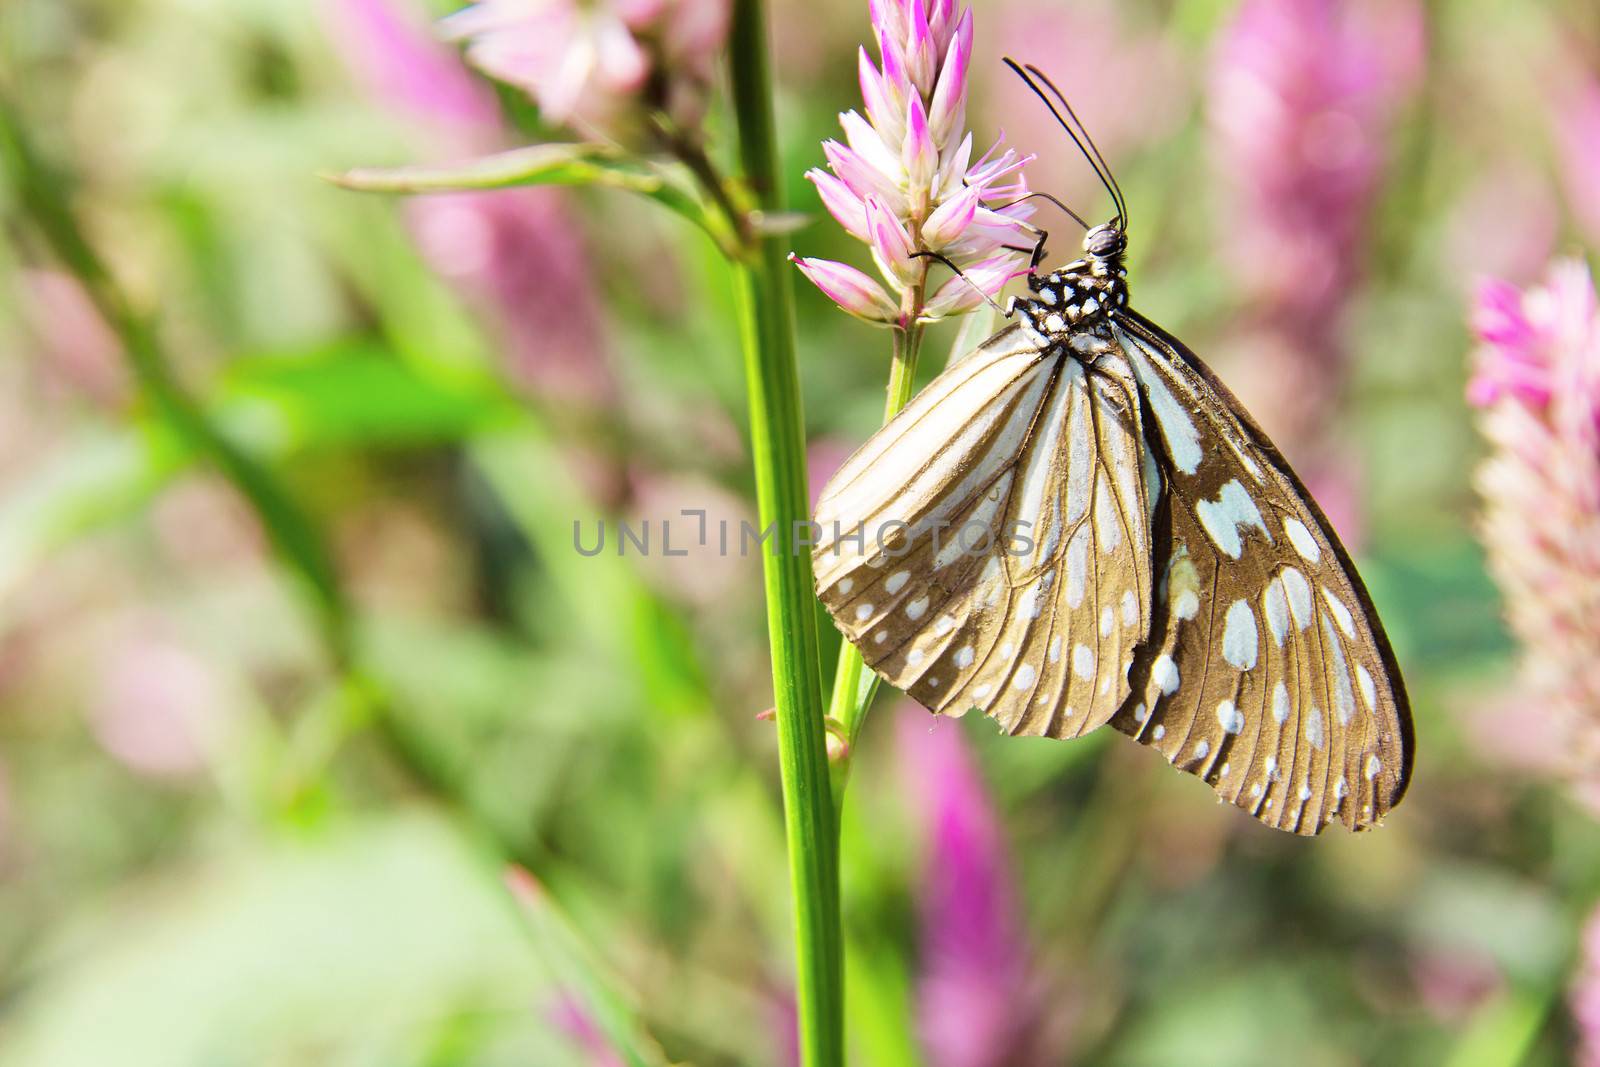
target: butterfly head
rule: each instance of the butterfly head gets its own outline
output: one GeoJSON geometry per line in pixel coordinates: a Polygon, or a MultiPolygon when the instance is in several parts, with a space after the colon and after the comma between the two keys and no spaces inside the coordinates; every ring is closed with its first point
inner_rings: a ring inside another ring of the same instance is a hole
{"type": "Polygon", "coordinates": [[[1126,245],[1125,232],[1116,221],[1092,228],[1084,239],[1085,257],[1046,274],[1031,273],[1026,281],[1032,295],[1014,301],[1012,308],[1024,325],[1048,346],[1077,337],[1086,343],[1071,343],[1075,351],[1093,352],[1099,347],[1088,344],[1086,339],[1127,306],[1127,274],[1123,261],[1126,245]]]}
{"type": "Polygon", "coordinates": [[[1083,244],[1083,250],[1090,259],[1117,260],[1120,267],[1120,261],[1126,249],[1126,235],[1119,222],[1114,220],[1092,228],[1086,233],[1083,244]]]}

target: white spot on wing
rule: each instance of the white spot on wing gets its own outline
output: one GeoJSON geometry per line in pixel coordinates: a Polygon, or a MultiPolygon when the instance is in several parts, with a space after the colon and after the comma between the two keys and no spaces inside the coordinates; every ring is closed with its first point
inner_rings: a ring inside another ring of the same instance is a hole
{"type": "Polygon", "coordinates": [[[1249,670],[1256,665],[1258,652],[1258,634],[1254,613],[1247,601],[1241,599],[1235,601],[1227,610],[1222,645],[1222,656],[1229,664],[1242,671],[1249,670]]]}
{"type": "Polygon", "coordinates": [[[1177,666],[1171,655],[1163,654],[1152,663],[1150,678],[1161,690],[1164,694],[1170,695],[1178,690],[1180,683],[1180,674],[1177,666]]]}
{"type": "Polygon", "coordinates": [[[905,609],[905,613],[908,618],[913,621],[919,620],[923,616],[927,610],[929,605],[929,598],[925,596],[917,599],[908,604],[905,609]]]}
{"type": "Polygon", "coordinates": [[[1381,769],[1381,760],[1375,755],[1369,755],[1364,768],[1364,775],[1369,780],[1375,779],[1381,769]]]}
{"type": "Polygon", "coordinates": [[[1280,576],[1284,587],[1294,623],[1299,630],[1303,631],[1310,625],[1312,618],[1312,603],[1310,587],[1304,576],[1297,568],[1285,567],[1280,576]]]}
{"type": "Polygon", "coordinates": [[[1218,721],[1225,733],[1232,735],[1237,735],[1243,730],[1245,723],[1244,715],[1231,700],[1224,700],[1217,705],[1216,714],[1218,721]]]}
{"type": "Polygon", "coordinates": [[[1108,606],[1101,610],[1099,622],[1099,632],[1102,637],[1109,637],[1115,625],[1114,613],[1112,607],[1108,606]]]}
{"type": "Polygon", "coordinates": [[[837,584],[837,590],[840,595],[848,595],[853,588],[854,582],[852,578],[847,577],[840,580],[837,584]]]}
{"type": "Polygon", "coordinates": [[[1091,464],[1094,452],[1088,408],[1087,391],[1083,384],[1084,372],[1081,365],[1070,359],[1062,374],[1076,376],[1063,387],[1070,390],[1071,405],[1068,424],[1066,499],[1064,518],[1067,524],[1075,523],[1086,514],[1090,502],[1092,469],[1091,464]]]}
{"type": "Polygon", "coordinates": [[[857,606],[855,614],[855,617],[858,622],[863,622],[870,618],[873,613],[874,607],[871,603],[864,603],[857,606]]]}
{"type": "Polygon", "coordinates": [[[1058,662],[1061,654],[1063,638],[1058,634],[1052,638],[1048,650],[1048,659],[1052,663],[1058,662]]]}
{"type": "Polygon", "coordinates": [[[1335,712],[1341,725],[1348,725],[1353,716],[1355,704],[1350,672],[1342,645],[1325,618],[1322,618],[1322,628],[1331,656],[1332,662],[1331,666],[1335,712]]]}
{"type": "Polygon", "coordinates": [[[1341,630],[1347,638],[1354,640],[1355,636],[1354,620],[1351,612],[1347,605],[1335,594],[1329,588],[1323,587],[1321,591],[1330,610],[1333,614],[1341,630]]]}
{"type": "Polygon", "coordinates": [[[1198,519],[1220,551],[1237,560],[1242,552],[1242,529],[1253,525],[1267,534],[1267,529],[1257,506],[1250,494],[1236,478],[1222,486],[1217,501],[1203,500],[1196,503],[1195,510],[1198,519]]]}
{"type": "Polygon", "coordinates": [[[1120,546],[1122,534],[1121,522],[1116,512],[1116,501],[1108,480],[1102,471],[1097,482],[1095,506],[1095,523],[1101,550],[1108,554],[1112,553],[1120,546]]]}
{"type": "Polygon", "coordinates": [[[1091,679],[1095,676],[1096,660],[1093,650],[1084,644],[1077,644],[1073,651],[1073,671],[1079,678],[1091,679]]]}
{"type": "Polygon", "coordinates": [[[910,572],[907,570],[902,570],[893,574],[885,583],[885,590],[891,595],[898,593],[907,583],[910,578],[910,572]]]}
{"type": "Polygon", "coordinates": [[[1284,530],[1298,553],[1309,563],[1316,564],[1320,557],[1320,547],[1304,524],[1295,518],[1287,518],[1284,522],[1284,530]]]}
{"type": "Polygon", "coordinates": [[[1116,327],[1117,336],[1129,356],[1166,443],[1168,453],[1177,469],[1190,476],[1198,470],[1203,456],[1199,433],[1189,412],[1174,396],[1165,379],[1152,365],[1147,345],[1116,327]]]}
{"type": "Polygon", "coordinates": [[[1122,623],[1126,626],[1133,626],[1138,621],[1138,602],[1132,590],[1125,590],[1120,602],[1122,623]]]}
{"type": "Polygon", "coordinates": [[[1020,690],[1029,688],[1035,681],[1037,674],[1036,670],[1033,666],[1025,664],[1018,668],[1013,680],[1014,687],[1020,690]]]}
{"type": "Polygon", "coordinates": [[[1274,578],[1267,586],[1263,596],[1263,608],[1269,631],[1278,647],[1282,647],[1287,636],[1289,624],[1288,605],[1281,578],[1274,578]]]}
{"type": "Polygon", "coordinates": [[[1088,548],[1090,531],[1088,525],[1081,525],[1070,541],[1066,553],[1066,601],[1069,608],[1076,609],[1082,604],[1087,582],[1088,548]]]}
{"type": "Polygon", "coordinates": [[[1284,724],[1289,714],[1291,707],[1288,691],[1284,682],[1280,680],[1274,686],[1272,697],[1272,714],[1275,722],[1280,726],[1284,724]]]}
{"type": "Polygon", "coordinates": [[[1376,692],[1373,678],[1366,668],[1358,664],[1355,669],[1358,685],[1364,702],[1369,711],[1375,711],[1376,701],[1376,692]]]}
{"type": "Polygon", "coordinates": [[[1174,601],[1172,607],[1172,614],[1177,618],[1183,620],[1193,619],[1198,612],[1199,604],[1199,597],[1195,591],[1186,589],[1182,591],[1174,601]]]}
{"type": "Polygon", "coordinates": [[[956,652],[953,658],[953,662],[958,669],[965,669],[971,666],[975,658],[975,651],[973,647],[969,645],[963,647],[956,652]]]}
{"type": "Polygon", "coordinates": [[[1319,750],[1323,748],[1325,741],[1324,721],[1320,712],[1314,709],[1307,718],[1305,725],[1305,731],[1306,739],[1313,748],[1319,750]]]}

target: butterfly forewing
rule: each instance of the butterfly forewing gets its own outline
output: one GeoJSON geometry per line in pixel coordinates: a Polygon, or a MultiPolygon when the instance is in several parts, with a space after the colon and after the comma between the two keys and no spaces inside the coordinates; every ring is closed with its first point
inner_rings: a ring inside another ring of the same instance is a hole
{"type": "Polygon", "coordinates": [[[1168,484],[1158,517],[1157,604],[1149,640],[1134,669],[1135,695],[1113,721],[1118,729],[1161,751],[1175,765],[1206,780],[1223,797],[1277,828],[1312,834],[1334,818],[1357,830],[1374,824],[1401,798],[1409,772],[1411,745],[1406,699],[1388,643],[1364,588],[1334,532],[1273,445],[1220,383],[1180,344],[1136,314],[1124,313],[1112,333],[1139,375],[1168,484]]]}
{"type": "Polygon", "coordinates": [[[1126,359],[1110,358],[1092,368],[1060,352],[1046,353],[1013,326],[946,371],[842,467],[824,491],[816,513],[822,536],[816,555],[819,596],[872,669],[934,711],[958,714],[976,706],[1014,733],[1074,736],[1108,721],[1129,694],[1128,669],[1149,628],[1152,588],[1150,522],[1155,495],[1137,382],[1126,359]]]}

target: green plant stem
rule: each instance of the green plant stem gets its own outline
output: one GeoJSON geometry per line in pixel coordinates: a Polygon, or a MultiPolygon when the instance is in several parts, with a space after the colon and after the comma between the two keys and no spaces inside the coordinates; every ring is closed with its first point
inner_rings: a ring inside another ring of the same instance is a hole
{"type": "MultiPolygon", "coordinates": [[[[770,237],[753,237],[748,256],[736,266],[750,410],[750,428],[761,529],[776,531],[762,552],[785,822],[795,918],[796,988],[801,1058],[804,1067],[843,1067],[843,961],[839,895],[836,819],[827,757],[810,551],[795,532],[809,529],[804,428],[796,362],[792,280],[783,249],[770,237]]],[[[776,211],[782,204],[765,13],[761,0],[734,0],[730,42],[731,83],[743,173],[760,210],[776,211]]]]}
{"type": "MultiPolygon", "coordinates": [[[[879,680],[876,674],[866,669],[861,654],[855,646],[847,642],[842,645],[836,668],[828,715],[843,729],[846,746],[835,762],[835,805],[841,804],[858,737],[877,691],[879,680]]],[[[907,293],[905,327],[894,329],[894,343],[883,422],[887,423],[905,407],[912,395],[925,326],[918,321],[925,297],[926,275],[924,270],[922,280],[907,293]]]]}

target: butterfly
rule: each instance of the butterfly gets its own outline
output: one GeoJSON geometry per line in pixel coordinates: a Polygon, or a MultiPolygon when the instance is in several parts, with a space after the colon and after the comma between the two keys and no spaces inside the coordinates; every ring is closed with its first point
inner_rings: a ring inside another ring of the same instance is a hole
{"type": "Polygon", "coordinates": [[[1043,274],[1043,231],[1027,275],[1027,293],[1005,309],[1012,322],[942,373],[841,466],[819,496],[814,567],[818,597],[871,669],[937,714],[960,715],[977,708],[1011,734],[1073,738],[1110,723],[1270,827],[1312,835],[1334,820],[1361,831],[1378,823],[1406,792],[1414,746],[1408,702],[1393,652],[1365,587],[1331,524],[1272,442],[1231,393],[1187,347],[1128,304],[1125,201],[1105,161],[1059,90],[1030,65],[1073,120],[1070,126],[1027,74],[1008,60],[1078,144],[1116,203],[1113,220],[1087,229],[1081,259],[1043,274]]]}

